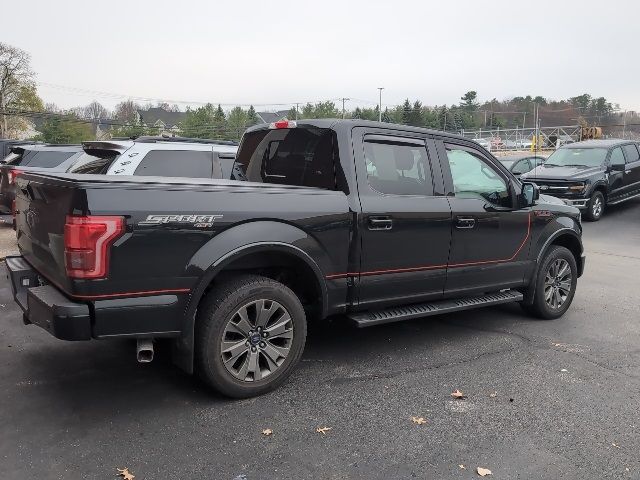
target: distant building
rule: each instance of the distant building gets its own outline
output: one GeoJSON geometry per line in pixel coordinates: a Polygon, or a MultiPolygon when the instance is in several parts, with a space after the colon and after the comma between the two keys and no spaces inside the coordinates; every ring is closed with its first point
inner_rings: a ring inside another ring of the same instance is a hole
{"type": "Polygon", "coordinates": [[[137,123],[142,126],[155,128],[159,131],[153,133],[160,135],[167,134],[165,135],[175,136],[180,134],[182,123],[186,117],[186,112],[178,112],[168,111],[160,107],[153,107],[146,110],[137,110],[137,123]]]}

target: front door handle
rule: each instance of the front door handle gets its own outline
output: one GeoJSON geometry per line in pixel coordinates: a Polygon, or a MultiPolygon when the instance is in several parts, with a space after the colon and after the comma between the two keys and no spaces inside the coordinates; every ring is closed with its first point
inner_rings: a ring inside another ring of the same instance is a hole
{"type": "Polygon", "coordinates": [[[470,229],[475,227],[475,218],[471,217],[457,217],[456,220],[456,228],[461,229],[470,229]]]}
{"type": "Polygon", "coordinates": [[[631,170],[625,170],[625,174],[630,174],[631,172],[631,170]]]}
{"type": "Polygon", "coordinates": [[[393,226],[393,222],[390,217],[382,216],[377,217],[369,217],[368,223],[369,223],[368,230],[391,230],[393,226]]]}

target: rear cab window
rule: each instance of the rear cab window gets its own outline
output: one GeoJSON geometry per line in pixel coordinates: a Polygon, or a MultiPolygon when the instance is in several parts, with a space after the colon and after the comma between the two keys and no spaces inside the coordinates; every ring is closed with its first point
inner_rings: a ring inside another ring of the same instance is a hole
{"type": "Polygon", "coordinates": [[[235,163],[243,166],[248,181],[265,183],[302,186],[334,190],[338,190],[336,176],[337,154],[335,144],[335,134],[332,130],[310,126],[278,129],[263,129],[245,133],[235,163]]]}

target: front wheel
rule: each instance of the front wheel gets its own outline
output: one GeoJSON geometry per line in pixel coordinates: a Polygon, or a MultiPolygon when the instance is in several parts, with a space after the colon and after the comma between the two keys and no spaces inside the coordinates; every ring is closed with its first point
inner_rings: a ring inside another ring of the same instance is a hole
{"type": "Polygon", "coordinates": [[[590,221],[598,221],[602,216],[604,212],[605,205],[605,201],[604,196],[601,191],[595,191],[587,203],[587,209],[585,214],[585,218],[590,221]]]}
{"type": "Polygon", "coordinates": [[[574,297],[577,285],[577,267],[575,257],[567,248],[560,246],[553,246],[544,257],[535,279],[535,291],[532,304],[528,305],[522,304],[523,308],[529,313],[540,319],[555,319],[561,317],[568,309],[574,297]]]}
{"type": "Polygon", "coordinates": [[[196,322],[196,356],[199,373],[206,383],[226,396],[237,398],[245,398],[260,395],[275,389],[286,380],[301,357],[306,339],[306,319],[304,310],[297,296],[286,286],[268,278],[252,275],[239,275],[227,278],[218,286],[213,288],[205,298],[198,311],[196,322]]]}

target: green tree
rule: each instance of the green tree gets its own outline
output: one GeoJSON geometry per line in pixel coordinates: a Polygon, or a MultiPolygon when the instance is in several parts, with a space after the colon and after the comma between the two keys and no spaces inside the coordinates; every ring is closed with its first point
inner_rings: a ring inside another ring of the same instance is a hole
{"type": "Polygon", "coordinates": [[[224,111],[219,104],[213,115],[213,139],[229,139],[229,134],[226,116],[224,111]]]}
{"type": "Polygon", "coordinates": [[[89,123],[80,119],[74,115],[53,115],[44,122],[40,128],[41,134],[34,138],[35,140],[42,141],[49,143],[66,144],[80,143],[94,138],[93,130],[89,123]]]}
{"type": "Polygon", "coordinates": [[[592,99],[590,95],[586,93],[575,97],[571,97],[569,100],[572,105],[578,108],[583,112],[587,111],[591,105],[592,99]]]}
{"type": "Polygon", "coordinates": [[[409,120],[408,125],[419,127],[423,127],[424,125],[423,109],[422,104],[418,99],[414,103],[409,116],[409,120]]]}
{"type": "Polygon", "coordinates": [[[214,134],[214,117],[215,111],[212,104],[209,103],[194,110],[187,109],[185,117],[182,123],[182,131],[185,136],[197,138],[212,138],[214,134]]]}
{"type": "Polygon", "coordinates": [[[236,105],[229,113],[227,120],[228,132],[232,140],[239,140],[244,132],[247,126],[248,116],[247,112],[240,107],[236,105]]]}
{"type": "Polygon", "coordinates": [[[409,125],[410,123],[412,108],[411,104],[408,98],[406,98],[402,106],[402,112],[401,123],[405,125],[409,125]]]}
{"type": "Polygon", "coordinates": [[[253,106],[252,104],[248,109],[247,114],[247,122],[246,126],[249,127],[255,125],[259,123],[259,119],[253,106]]]}
{"type": "Polygon", "coordinates": [[[478,109],[479,103],[477,100],[477,91],[469,91],[461,97],[461,101],[459,105],[463,110],[469,113],[474,112],[478,109]]]}

